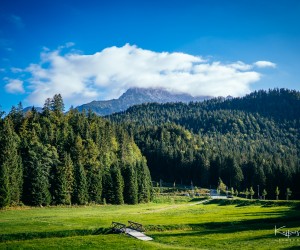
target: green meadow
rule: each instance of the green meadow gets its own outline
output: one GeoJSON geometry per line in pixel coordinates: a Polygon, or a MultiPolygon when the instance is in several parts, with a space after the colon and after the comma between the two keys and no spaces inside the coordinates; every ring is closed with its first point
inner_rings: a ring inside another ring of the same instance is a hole
{"type": "Polygon", "coordinates": [[[297,236],[297,231],[300,235],[300,202],[232,200],[212,200],[202,204],[200,199],[191,199],[184,197],[167,197],[163,199],[156,199],[153,203],[134,205],[101,205],[62,207],[48,207],[36,208],[28,207],[12,208],[0,211],[0,249],[300,249],[300,236],[297,236]],[[120,222],[126,224],[128,220],[135,221],[143,224],[146,229],[146,234],[155,240],[144,242],[122,234],[111,234],[110,229],[112,221],[120,222]],[[275,226],[279,228],[285,226],[281,231],[295,231],[291,237],[282,236],[279,232],[275,235],[275,226]]]}

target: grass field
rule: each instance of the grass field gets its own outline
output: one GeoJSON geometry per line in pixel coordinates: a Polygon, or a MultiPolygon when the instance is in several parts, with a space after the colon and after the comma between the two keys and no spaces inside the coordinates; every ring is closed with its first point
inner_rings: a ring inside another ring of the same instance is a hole
{"type": "Polygon", "coordinates": [[[111,205],[99,206],[72,207],[18,208],[0,211],[0,249],[142,249],[300,249],[300,237],[295,234],[289,238],[279,234],[275,235],[275,227],[287,227],[280,230],[300,231],[300,202],[278,202],[235,200],[213,200],[204,204],[196,204],[197,200],[191,200],[183,198],[165,198],[149,204],[115,206],[111,205]],[[129,237],[125,235],[111,234],[109,230],[112,220],[126,224],[128,220],[142,223],[147,229],[147,234],[155,239],[150,242],[144,242],[129,237]]]}

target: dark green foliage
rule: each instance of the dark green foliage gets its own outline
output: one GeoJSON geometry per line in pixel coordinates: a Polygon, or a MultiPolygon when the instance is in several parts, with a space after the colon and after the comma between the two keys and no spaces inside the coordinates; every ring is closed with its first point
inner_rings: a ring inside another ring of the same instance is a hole
{"type": "Polygon", "coordinates": [[[8,169],[7,171],[7,166],[3,164],[1,164],[0,167],[0,208],[2,208],[10,205],[10,200],[11,202],[10,195],[9,180],[8,169]]]}
{"type": "MultiPolygon", "coordinates": [[[[136,177],[137,168],[144,160],[140,151],[129,134],[120,125],[114,125],[92,113],[80,113],[72,108],[67,114],[63,114],[64,106],[63,101],[60,95],[56,95],[51,99],[46,100],[42,113],[38,113],[34,108],[22,114],[21,103],[17,108],[13,108],[7,117],[0,119],[0,179],[1,207],[22,202],[29,205],[40,206],[52,204],[87,204],[88,202],[100,204],[104,202],[119,204],[123,204],[124,183],[121,166],[129,166],[135,175],[135,182],[134,197],[137,197],[137,192],[138,181],[136,177]]],[[[144,165],[145,178],[150,181],[150,173],[146,165],[144,165]]],[[[136,203],[138,198],[125,201],[129,203],[136,203]]],[[[146,187],[152,192],[151,186],[146,187]]]]}
{"type": "Polygon", "coordinates": [[[138,201],[139,203],[144,202],[146,202],[145,203],[150,201],[152,196],[152,185],[151,178],[149,170],[147,166],[146,160],[144,157],[143,160],[139,163],[138,164],[137,169],[138,189],[138,201]]]}
{"type": "Polygon", "coordinates": [[[99,150],[97,146],[93,141],[92,139],[87,139],[86,143],[85,148],[83,151],[83,156],[84,168],[86,171],[87,179],[87,183],[89,195],[89,201],[96,202],[98,203],[101,202],[102,190],[102,176],[100,163],[99,158],[99,154],[100,154],[99,150]]]}
{"type": "MultiPolygon", "coordinates": [[[[51,107],[50,105],[52,111],[54,111],[54,113],[58,114],[62,114],[64,110],[64,105],[62,97],[60,94],[55,94],[53,98],[50,103],[51,103],[51,107]]],[[[48,104],[48,101],[45,102],[48,104]]]]}
{"type": "Polygon", "coordinates": [[[115,199],[114,200],[115,193],[114,195],[113,181],[111,176],[111,172],[109,170],[105,170],[102,177],[102,182],[103,190],[102,194],[103,200],[105,204],[108,203],[113,203],[115,199]]]}
{"type": "Polygon", "coordinates": [[[81,163],[79,162],[77,163],[75,163],[74,169],[75,181],[73,195],[73,203],[80,205],[86,204],[88,201],[88,193],[86,176],[85,171],[81,163]]]}
{"type": "MultiPolygon", "coordinates": [[[[244,190],[250,187],[259,185],[269,193],[271,198],[275,198],[274,191],[276,186],[284,190],[288,185],[293,190],[300,190],[299,178],[300,174],[300,92],[282,89],[254,92],[242,98],[235,98],[228,100],[221,98],[200,102],[186,104],[182,103],[172,103],[162,104],[152,103],[134,106],[124,112],[107,117],[117,123],[125,123],[129,132],[133,135],[142,152],[146,157],[152,177],[157,181],[161,179],[170,183],[181,183],[187,185],[192,181],[196,185],[202,187],[217,186],[219,176],[229,186],[239,190],[244,190]]],[[[300,192],[293,193],[293,197],[300,198],[300,192]]]]}
{"type": "Polygon", "coordinates": [[[138,202],[138,190],[137,175],[136,171],[134,167],[130,165],[127,165],[122,169],[124,181],[124,199],[125,203],[132,204],[137,204],[138,202]]]}
{"type": "Polygon", "coordinates": [[[116,204],[122,204],[124,203],[123,192],[124,186],[124,182],[123,178],[121,174],[121,171],[119,166],[112,166],[112,168],[110,170],[111,174],[111,178],[113,185],[112,184],[113,194],[113,203],[116,204]]]}
{"type": "MultiPolygon", "coordinates": [[[[8,178],[9,192],[9,199],[12,204],[17,204],[20,202],[22,190],[23,180],[23,172],[21,158],[18,151],[19,147],[20,139],[14,131],[13,122],[9,118],[4,121],[2,131],[0,135],[0,165],[2,165],[3,171],[3,175],[6,171],[7,177],[3,179],[8,178]]],[[[6,186],[5,179],[3,185],[6,186]]]]}
{"type": "Polygon", "coordinates": [[[192,180],[195,185],[202,187],[217,187],[219,177],[230,187],[241,190],[259,185],[269,193],[271,198],[275,199],[274,191],[277,185],[282,191],[289,187],[293,190],[293,198],[300,198],[300,184],[299,180],[300,174],[300,93],[296,91],[281,89],[266,91],[258,91],[244,97],[227,100],[223,98],[218,98],[206,101],[186,104],[182,103],[171,103],[163,104],[151,103],[131,107],[127,111],[109,116],[108,119],[116,123],[124,123],[129,133],[133,135],[136,142],[147,159],[150,171],[154,180],[158,181],[162,178],[165,182],[189,185],[192,180]]]}
{"type": "Polygon", "coordinates": [[[39,206],[46,205],[50,204],[51,200],[50,187],[50,173],[51,167],[57,164],[58,160],[57,154],[55,148],[49,145],[45,145],[41,144],[33,131],[32,133],[32,137],[29,143],[27,150],[26,158],[22,160],[24,160],[24,189],[23,198],[25,203],[32,205],[39,206]]]}

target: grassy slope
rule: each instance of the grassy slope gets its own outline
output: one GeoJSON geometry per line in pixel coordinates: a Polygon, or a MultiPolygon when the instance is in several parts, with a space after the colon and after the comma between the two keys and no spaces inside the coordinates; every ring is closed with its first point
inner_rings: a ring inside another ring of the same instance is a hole
{"type": "Polygon", "coordinates": [[[289,241],[283,236],[274,236],[274,226],[285,226],[289,229],[300,230],[300,211],[287,203],[281,203],[277,205],[265,203],[247,204],[240,202],[228,201],[208,204],[190,205],[194,203],[159,204],[155,203],[132,206],[111,206],[65,207],[33,208],[18,210],[8,210],[0,211],[0,249],[10,248],[51,249],[61,248],[90,249],[213,249],[286,249],[293,247],[300,246],[300,237],[294,237],[289,241]],[[123,235],[105,234],[112,221],[126,223],[129,219],[142,223],[148,230],[147,234],[155,239],[151,242],[142,242],[123,235]]]}

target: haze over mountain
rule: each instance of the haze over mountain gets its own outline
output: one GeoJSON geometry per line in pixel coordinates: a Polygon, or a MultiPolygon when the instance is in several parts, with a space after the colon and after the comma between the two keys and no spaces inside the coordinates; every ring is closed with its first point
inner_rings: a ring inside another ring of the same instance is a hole
{"type": "Polygon", "coordinates": [[[201,101],[213,98],[210,96],[200,96],[194,97],[188,94],[184,93],[173,93],[161,88],[130,88],[123,94],[117,99],[108,100],[104,101],[95,101],[76,107],[79,111],[87,110],[85,111],[91,110],[97,114],[103,116],[108,115],[114,113],[123,111],[134,105],[146,103],[159,103],[180,102],[187,103],[193,101],[201,101]]]}

